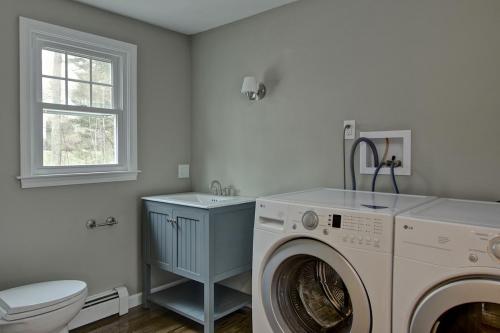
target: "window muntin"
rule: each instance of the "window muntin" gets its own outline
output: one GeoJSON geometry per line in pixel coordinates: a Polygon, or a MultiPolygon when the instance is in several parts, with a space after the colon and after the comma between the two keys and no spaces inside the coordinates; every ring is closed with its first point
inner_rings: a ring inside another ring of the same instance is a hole
{"type": "Polygon", "coordinates": [[[78,55],[67,51],[62,48],[58,49],[42,47],[41,52],[42,103],[46,103],[111,109],[115,108],[113,97],[117,92],[114,92],[113,75],[113,60],[96,58],[90,55],[78,55]]]}

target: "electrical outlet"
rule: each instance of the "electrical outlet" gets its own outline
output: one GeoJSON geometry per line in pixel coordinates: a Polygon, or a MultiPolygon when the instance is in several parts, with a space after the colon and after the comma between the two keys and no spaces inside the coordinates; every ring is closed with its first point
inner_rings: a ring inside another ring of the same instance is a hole
{"type": "Polygon", "coordinates": [[[346,120],[348,121],[344,121],[345,136],[344,139],[355,139],[355,132],[356,134],[355,127],[355,120],[346,120]],[[348,124],[350,127],[346,129],[345,128],[348,124]]]}

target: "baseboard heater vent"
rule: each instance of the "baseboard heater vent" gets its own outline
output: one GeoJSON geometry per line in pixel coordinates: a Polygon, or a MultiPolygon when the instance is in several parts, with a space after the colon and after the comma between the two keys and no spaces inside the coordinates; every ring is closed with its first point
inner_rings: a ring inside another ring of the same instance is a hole
{"type": "Polygon", "coordinates": [[[83,307],[79,314],[69,323],[69,329],[73,329],[116,314],[123,315],[128,313],[129,305],[129,295],[126,287],[118,287],[113,289],[87,298],[83,307]]]}

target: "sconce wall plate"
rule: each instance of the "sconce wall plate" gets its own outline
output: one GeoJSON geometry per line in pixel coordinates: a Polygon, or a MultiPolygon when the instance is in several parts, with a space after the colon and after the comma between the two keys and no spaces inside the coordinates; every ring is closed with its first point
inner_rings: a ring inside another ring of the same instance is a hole
{"type": "Polygon", "coordinates": [[[249,101],[258,101],[262,99],[266,96],[267,89],[263,83],[258,83],[255,77],[251,77],[249,76],[244,78],[243,84],[242,88],[241,93],[248,97],[249,101]]]}

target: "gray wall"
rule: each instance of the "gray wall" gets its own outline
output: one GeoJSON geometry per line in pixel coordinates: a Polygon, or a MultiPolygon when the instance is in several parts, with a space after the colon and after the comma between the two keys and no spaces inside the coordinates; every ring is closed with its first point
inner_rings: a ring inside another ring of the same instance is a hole
{"type": "MultiPolygon", "coordinates": [[[[0,67],[0,166],[0,289],[35,281],[54,279],[83,279],[89,283],[91,294],[124,283],[132,294],[138,291],[140,283],[139,248],[140,227],[139,223],[140,203],[138,198],[142,195],[183,191],[190,189],[190,180],[177,180],[177,164],[190,161],[190,46],[188,37],[66,0],[2,0],[0,12],[0,40],[2,44],[0,67]],[[132,43],[138,45],[138,98],[139,166],[142,171],[138,181],[32,189],[21,189],[15,178],[19,173],[19,84],[18,19],[20,15],[132,43]],[[115,216],[121,224],[108,230],[87,231],[84,226],[86,219],[95,218],[100,221],[110,215],[115,216]]],[[[157,283],[164,282],[170,276],[161,276],[157,283]]]]}
{"type": "MultiPolygon", "coordinates": [[[[394,130],[411,129],[413,133],[413,176],[399,179],[402,192],[477,199],[500,200],[499,154],[500,94],[500,1],[496,0],[305,0],[198,35],[193,38],[193,113],[192,142],[193,186],[204,191],[212,178],[236,185],[244,195],[258,195],[319,186],[342,187],[341,143],[343,120],[355,119],[359,130],[394,130]],[[269,95],[260,103],[248,103],[239,92],[244,75],[255,75],[269,85],[269,95]]],[[[391,191],[388,176],[382,176],[380,190],[391,191]]],[[[369,178],[363,177],[362,188],[368,189],[369,178]]]]}
{"type": "MultiPolygon", "coordinates": [[[[318,186],[341,186],[341,133],[343,120],[356,119],[360,130],[413,129],[413,176],[400,178],[402,192],[492,200],[500,200],[498,169],[500,158],[498,146],[500,115],[500,3],[496,0],[378,0],[306,0],[195,36],[191,42],[187,37],[66,0],[2,0],[0,15],[0,39],[2,43],[0,97],[2,108],[0,118],[0,289],[39,280],[74,278],[89,281],[91,294],[124,283],[134,294],[140,285],[139,215],[141,195],[190,190],[190,181],[176,179],[177,163],[191,162],[195,189],[205,191],[213,178],[234,184],[244,195],[258,195],[318,186]],[[19,173],[18,19],[21,15],[133,43],[139,45],[139,164],[143,172],[138,181],[22,190],[15,178],[19,173]],[[270,89],[268,97],[260,103],[249,103],[239,93],[243,75],[255,75],[264,80],[270,89]],[[121,224],[108,230],[88,232],[83,225],[88,218],[104,219],[108,215],[116,216],[121,224]]],[[[248,290],[248,280],[235,280],[232,284],[248,290]]],[[[388,179],[384,175],[380,190],[390,190],[388,179]]],[[[157,284],[168,280],[171,276],[160,276],[157,284]]],[[[362,188],[367,188],[369,179],[363,177],[362,188]]]]}

